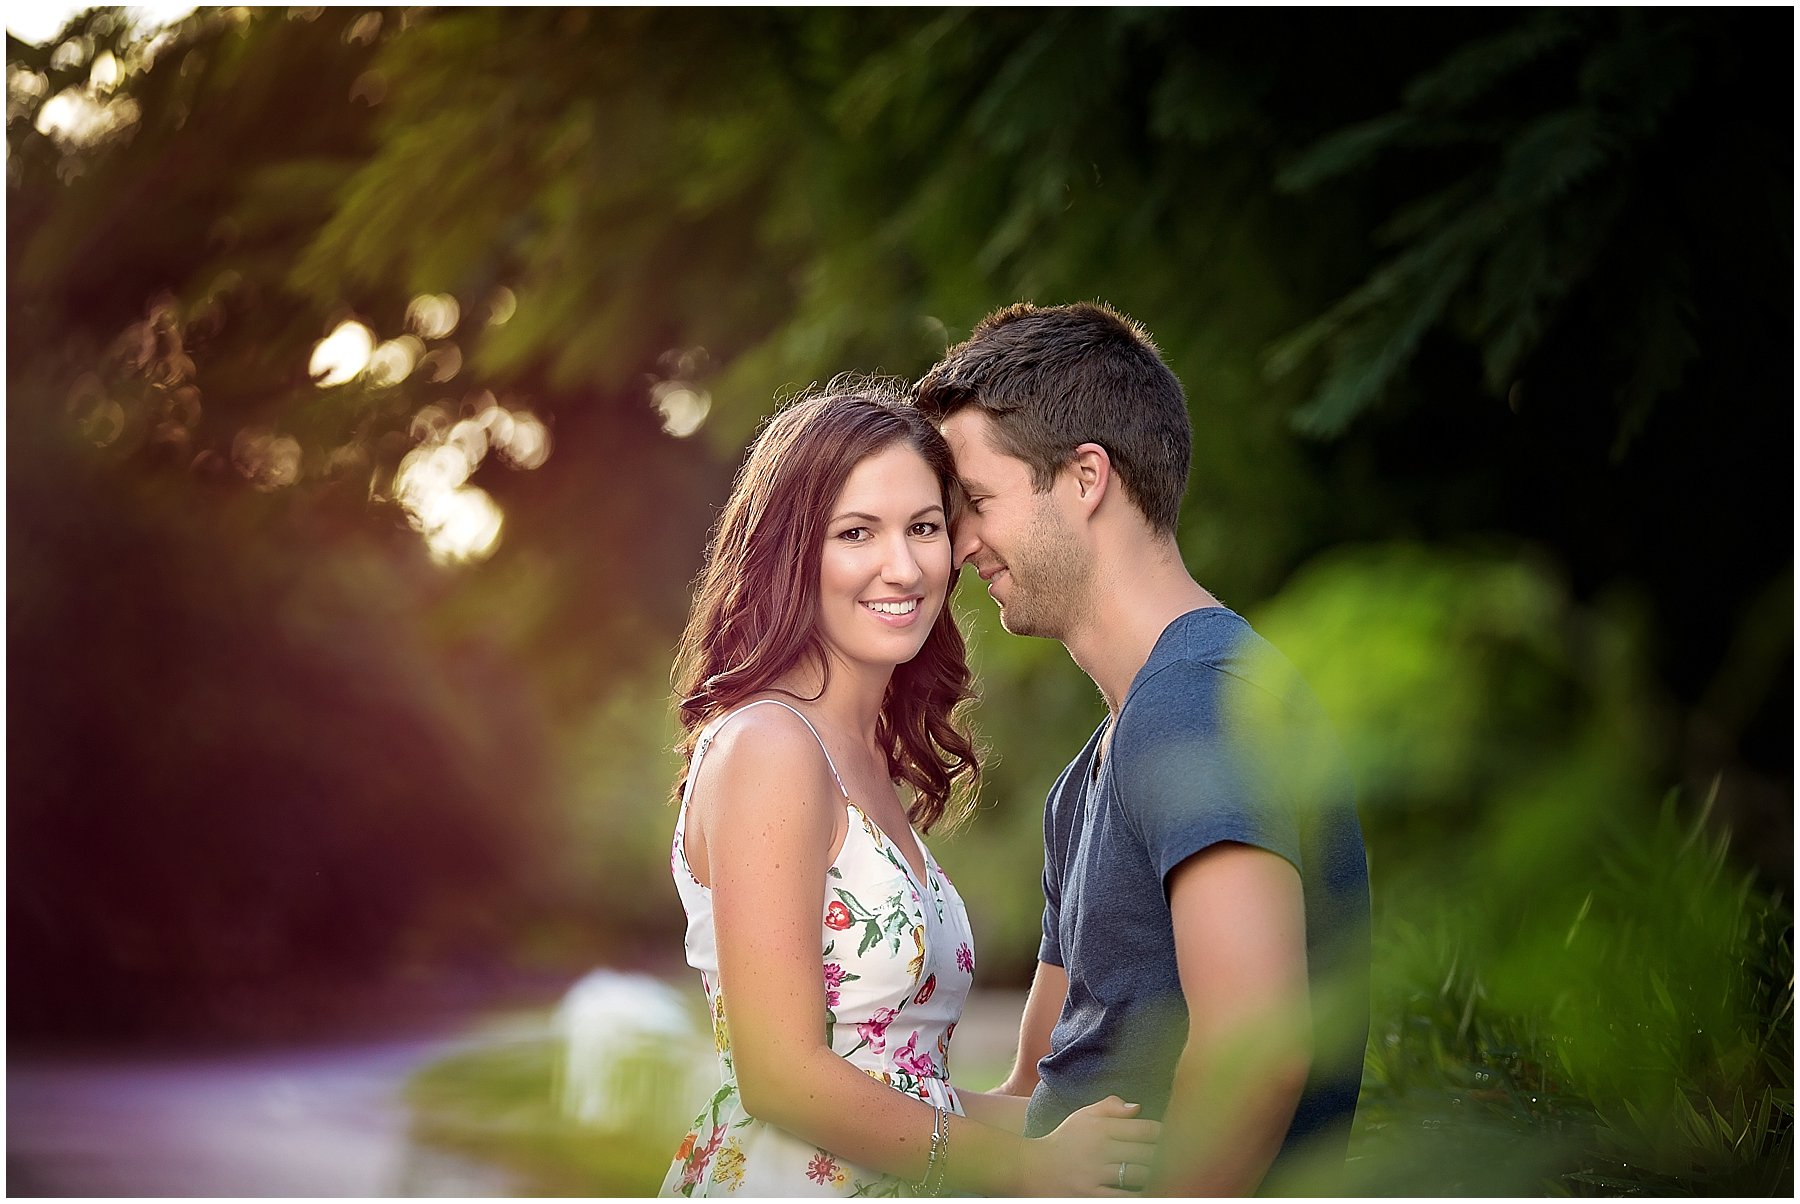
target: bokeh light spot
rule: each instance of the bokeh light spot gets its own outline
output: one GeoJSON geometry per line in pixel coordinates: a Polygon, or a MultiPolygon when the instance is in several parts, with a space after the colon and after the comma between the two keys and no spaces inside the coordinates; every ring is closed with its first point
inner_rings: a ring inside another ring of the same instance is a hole
{"type": "Polygon", "coordinates": [[[123,80],[123,68],[114,54],[110,50],[99,53],[93,61],[90,71],[89,82],[90,88],[98,92],[112,92],[123,80]]]}
{"type": "Polygon", "coordinates": [[[349,26],[342,37],[346,44],[368,44],[373,42],[379,34],[383,23],[383,14],[379,11],[371,11],[365,13],[349,26]]]}
{"type": "Polygon", "coordinates": [[[419,364],[419,370],[430,382],[441,383],[454,379],[462,367],[462,356],[460,350],[453,344],[446,344],[433,349],[423,357],[419,364]]]}
{"type": "Polygon", "coordinates": [[[129,97],[117,97],[104,103],[85,88],[66,88],[40,106],[35,123],[35,129],[65,149],[95,146],[113,135],[136,125],[142,113],[137,102],[129,97]]]}
{"type": "Polygon", "coordinates": [[[50,65],[53,70],[65,70],[77,67],[87,63],[93,50],[92,44],[86,37],[75,37],[67,40],[58,45],[52,53],[50,65]]]}
{"type": "Polygon", "coordinates": [[[309,365],[309,373],[320,388],[339,386],[352,380],[369,366],[375,347],[374,335],[368,326],[354,320],[346,320],[315,346],[309,365]]]}
{"type": "Polygon", "coordinates": [[[449,430],[450,424],[449,415],[442,406],[433,404],[423,407],[413,415],[408,432],[417,443],[430,443],[441,442],[449,430]]]}
{"type": "Polygon", "coordinates": [[[710,411],[711,399],[708,392],[683,381],[663,381],[652,387],[652,403],[662,416],[664,432],[679,438],[686,438],[699,430],[710,411]]]}
{"type": "Polygon", "coordinates": [[[385,75],[377,70],[369,70],[358,76],[350,86],[348,99],[372,107],[378,105],[385,99],[388,87],[385,75]]]}
{"type": "Polygon", "coordinates": [[[373,350],[366,371],[369,382],[376,387],[387,387],[399,384],[411,375],[425,351],[423,343],[412,335],[403,335],[395,339],[384,341],[373,350]]]}
{"type": "Polygon", "coordinates": [[[233,442],[232,464],[258,491],[267,492],[294,484],[300,478],[301,446],[294,437],[277,433],[267,428],[250,427],[239,431],[233,442]]]}
{"type": "Polygon", "coordinates": [[[501,286],[495,289],[488,302],[487,324],[491,326],[503,325],[513,317],[517,308],[517,296],[511,289],[501,286]]]}
{"type": "Polygon", "coordinates": [[[544,423],[528,411],[514,411],[512,415],[511,429],[505,442],[498,449],[503,458],[516,467],[523,469],[539,468],[549,457],[551,444],[549,431],[544,423]]]}
{"type": "Polygon", "coordinates": [[[418,513],[420,527],[432,556],[441,563],[461,563],[487,558],[497,546],[503,521],[502,513],[489,494],[477,487],[467,486],[435,494],[426,508],[418,513]]]}
{"type": "Polygon", "coordinates": [[[27,115],[33,106],[48,94],[49,80],[44,74],[14,65],[7,67],[7,113],[9,122],[27,115]]]}
{"type": "Polygon", "coordinates": [[[544,423],[528,411],[510,411],[486,391],[467,396],[460,405],[463,416],[453,421],[448,402],[427,405],[414,414],[409,430],[416,445],[403,456],[393,479],[393,497],[407,513],[409,523],[424,536],[431,556],[441,563],[457,563],[487,558],[498,545],[503,514],[489,494],[468,482],[492,451],[516,468],[533,469],[544,463],[550,453],[550,435],[544,423]]]}
{"type": "Polygon", "coordinates": [[[422,294],[413,298],[407,309],[406,320],[411,330],[421,338],[431,340],[447,338],[454,332],[460,319],[460,307],[454,297],[448,294],[422,294]]]}

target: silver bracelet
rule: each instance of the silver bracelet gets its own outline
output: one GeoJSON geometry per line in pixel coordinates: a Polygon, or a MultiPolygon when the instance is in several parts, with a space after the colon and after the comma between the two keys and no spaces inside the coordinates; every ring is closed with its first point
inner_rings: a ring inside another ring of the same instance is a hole
{"type": "Polygon", "coordinates": [[[941,1193],[947,1161],[948,1131],[947,1109],[934,1105],[934,1124],[925,1172],[915,1189],[923,1195],[936,1196],[941,1193]],[[934,1171],[936,1180],[934,1185],[934,1171]]]}

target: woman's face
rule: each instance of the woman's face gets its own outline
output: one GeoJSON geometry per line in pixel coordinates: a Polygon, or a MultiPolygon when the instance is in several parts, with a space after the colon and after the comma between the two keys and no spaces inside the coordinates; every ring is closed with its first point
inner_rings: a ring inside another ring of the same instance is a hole
{"type": "Polygon", "coordinates": [[[891,667],[909,660],[919,652],[946,599],[951,572],[952,553],[942,492],[937,477],[924,459],[906,443],[897,443],[864,459],[852,471],[828,515],[820,575],[819,626],[825,645],[836,657],[852,665],[891,667]]]}

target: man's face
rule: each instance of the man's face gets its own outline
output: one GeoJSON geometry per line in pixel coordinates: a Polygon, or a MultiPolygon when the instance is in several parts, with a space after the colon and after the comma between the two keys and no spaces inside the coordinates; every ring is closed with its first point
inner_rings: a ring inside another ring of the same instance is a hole
{"type": "Polygon", "coordinates": [[[1065,639],[1092,575],[1070,520],[1059,504],[1057,488],[1044,493],[1034,491],[1030,468],[1022,461],[995,449],[990,418],[970,407],[953,414],[941,426],[971,503],[954,532],[957,562],[972,565],[987,584],[988,592],[1000,607],[1002,624],[1010,633],[1065,639]]]}

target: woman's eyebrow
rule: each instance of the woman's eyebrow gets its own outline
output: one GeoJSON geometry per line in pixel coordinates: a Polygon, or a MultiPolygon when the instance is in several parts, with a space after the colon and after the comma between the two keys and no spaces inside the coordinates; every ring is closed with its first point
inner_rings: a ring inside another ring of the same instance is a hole
{"type": "MultiPolygon", "coordinates": [[[[877,523],[881,521],[879,516],[863,512],[848,512],[834,516],[830,521],[834,523],[850,519],[877,523]]],[[[908,521],[915,520],[922,516],[935,512],[943,512],[944,507],[940,504],[934,503],[915,512],[908,521]]]]}

